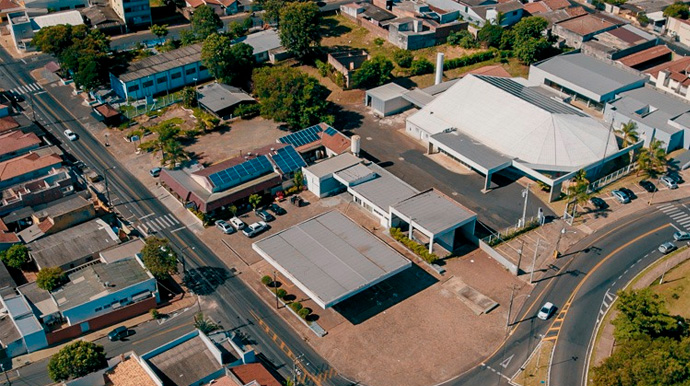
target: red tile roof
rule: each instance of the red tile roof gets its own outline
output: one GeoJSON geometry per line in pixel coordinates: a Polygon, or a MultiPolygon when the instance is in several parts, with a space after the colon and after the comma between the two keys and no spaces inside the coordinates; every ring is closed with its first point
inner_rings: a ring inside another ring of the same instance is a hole
{"type": "Polygon", "coordinates": [[[18,237],[15,233],[9,232],[0,232],[0,243],[17,243],[20,241],[18,237]]]}
{"type": "Polygon", "coordinates": [[[629,67],[633,67],[638,65],[663,56],[668,55],[673,52],[666,46],[664,45],[659,45],[644,50],[624,57],[619,59],[619,62],[629,67]]]}
{"type": "Polygon", "coordinates": [[[523,6],[524,10],[530,14],[534,15],[540,13],[548,12],[549,10],[548,8],[543,1],[538,1],[540,2],[534,2],[528,3],[523,6]]]}
{"type": "Polygon", "coordinates": [[[15,8],[20,8],[19,4],[11,0],[0,0],[0,11],[2,11],[15,8]]]}
{"type": "Polygon", "coordinates": [[[557,23],[557,25],[578,35],[585,36],[617,25],[599,15],[586,14],[581,16],[570,19],[557,23]]]}
{"type": "Polygon", "coordinates": [[[8,160],[0,163],[0,181],[4,181],[47,167],[60,164],[62,160],[60,156],[56,154],[50,154],[45,156],[41,156],[35,153],[31,153],[8,160]]]}
{"type": "Polygon", "coordinates": [[[329,135],[322,131],[318,134],[321,139],[323,146],[337,154],[341,154],[345,152],[350,149],[351,143],[350,139],[344,135],[342,133],[338,132],[333,135],[329,135]]]}
{"type": "Polygon", "coordinates": [[[40,144],[41,142],[40,138],[35,133],[28,133],[26,134],[20,131],[12,131],[4,134],[0,134],[0,155],[8,154],[40,144]]]}
{"type": "Polygon", "coordinates": [[[103,104],[96,106],[94,109],[99,113],[106,118],[109,118],[114,117],[120,114],[117,110],[110,105],[108,104],[103,104]]]}
{"type": "Polygon", "coordinates": [[[3,132],[18,128],[20,126],[18,122],[12,117],[11,116],[8,116],[0,118],[0,132],[3,132]]]}
{"type": "Polygon", "coordinates": [[[656,66],[645,71],[645,73],[650,74],[652,77],[657,78],[660,71],[679,72],[687,72],[688,69],[690,69],[690,56],[686,57],[683,57],[679,59],[656,66]]]}
{"type": "Polygon", "coordinates": [[[194,8],[196,8],[200,6],[205,4],[203,0],[186,0],[186,4],[191,7],[194,8]]]}
{"type": "Polygon", "coordinates": [[[281,386],[281,383],[260,363],[252,363],[250,364],[246,364],[230,368],[230,370],[243,384],[247,384],[255,380],[260,386],[281,386]]]}
{"type": "Polygon", "coordinates": [[[551,10],[555,10],[572,7],[569,1],[567,0],[543,0],[543,1],[547,7],[551,10]]]}

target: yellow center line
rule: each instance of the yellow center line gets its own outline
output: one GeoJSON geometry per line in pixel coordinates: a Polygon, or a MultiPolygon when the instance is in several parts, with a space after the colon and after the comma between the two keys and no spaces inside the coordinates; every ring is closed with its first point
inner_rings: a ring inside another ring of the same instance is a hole
{"type": "Polygon", "coordinates": [[[146,338],[133,342],[132,345],[136,345],[144,342],[164,334],[195,324],[191,321],[181,325],[165,330],[162,331],[152,335],[150,335],[146,338]]]}

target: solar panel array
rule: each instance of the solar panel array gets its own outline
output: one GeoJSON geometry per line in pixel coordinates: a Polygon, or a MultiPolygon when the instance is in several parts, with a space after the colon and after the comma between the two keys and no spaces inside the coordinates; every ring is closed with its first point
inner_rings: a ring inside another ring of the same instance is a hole
{"type": "Polygon", "coordinates": [[[274,161],[283,174],[287,174],[295,171],[307,165],[304,160],[292,145],[276,150],[276,154],[272,155],[274,161]]]}
{"type": "Polygon", "coordinates": [[[331,127],[329,127],[325,130],[325,134],[332,136],[338,133],[339,132],[335,129],[331,127]]]}
{"type": "Polygon", "coordinates": [[[322,129],[319,125],[315,125],[285,136],[278,139],[282,143],[292,145],[296,147],[302,146],[306,144],[318,141],[319,139],[318,133],[322,131],[322,129]]]}
{"type": "Polygon", "coordinates": [[[273,169],[272,165],[266,156],[260,156],[246,161],[242,163],[226,169],[212,174],[208,177],[214,185],[214,191],[223,190],[229,188],[258,177],[274,170],[273,169]]]}

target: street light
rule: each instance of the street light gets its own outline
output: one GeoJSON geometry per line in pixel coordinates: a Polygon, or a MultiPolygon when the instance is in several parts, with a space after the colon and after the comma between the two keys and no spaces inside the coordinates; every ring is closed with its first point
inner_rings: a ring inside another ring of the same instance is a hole
{"type": "Polygon", "coordinates": [[[199,102],[198,101],[198,97],[197,82],[198,78],[194,77],[193,79],[195,83],[194,89],[196,102],[196,103],[198,107],[199,102]]]}
{"type": "Polygon", "coordinates": [[[107,172],[116,168],[116,166],[115,166],[104,169],[103,170],[103,174],[105,182],[106,194],[107,204],[109,208],[111,205],[110,193],[108,179],[107,175],[108,176],[107,172]]]}
{"type": "Polygon", "coordinates": [[[521,194],[524,199],[524,204],[522,216],[519,226],[521,228],[525,226],[526,216],[527,205],[528,203],[529,189],[531,184],[528,184],[522,192],[521,194]]]}
{"type": "Polygon", "coordinates": [[[507,328],[507,332],[509,331],[509,327],[512,325],[511,320],[512,306],[515,300],[519,299],[521,297],[526,296],[528,299],[531,295],[530,293],[518,295],[515,299],[514,296],[515,288],[513,285],[511,295],[507,319],[507,323],[506,328],[507,328]]]}

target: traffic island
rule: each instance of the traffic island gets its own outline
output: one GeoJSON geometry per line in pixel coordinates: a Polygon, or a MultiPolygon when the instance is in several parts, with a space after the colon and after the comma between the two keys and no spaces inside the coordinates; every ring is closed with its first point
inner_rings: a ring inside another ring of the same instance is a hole
{"type": "Polygon", "coordinates": [[[511,379],[511,384],[523,386],[543,386],[549,384],[548,376],[551,356],[555,345],[553,340],[542,341],[530,356],[519,372],[511,379]]]}

